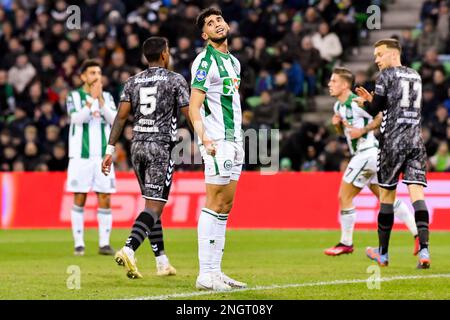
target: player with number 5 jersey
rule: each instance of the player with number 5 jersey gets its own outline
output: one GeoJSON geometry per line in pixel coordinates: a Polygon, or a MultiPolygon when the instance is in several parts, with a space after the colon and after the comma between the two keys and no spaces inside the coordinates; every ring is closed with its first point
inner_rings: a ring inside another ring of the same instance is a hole
{"type": "Polygon", "coordinates": [[[128,79],[121,94],[118,114],[112,128],[107,151],[102,166],[103,173],[108,175],[112,162],[112,156],[115,145],[131,112],[133,116],[133,135],[131,149],[131,159],[140,187],[142,195],[145,200],[145,208],[136,219],[130,235],[122,249],[116,253],[115,259],[118,264],[126,267],[128,278],[142,278],[141,274],[137,268],[134,253],[145,239],[149,236],[156,258],[158,275],[168,275],[175,274],[175,270],[170,264],[164,252],[164,247],[160,217],[171,187],[174,164],[171,154],[176,141],[178,114],[180,109],[188,119],[189,89],[187,82],[180,74],[167,70],[170,57],[167,38],[151,37],[143,43],[143,53],[149,64],[147,69],[128,79]]]}

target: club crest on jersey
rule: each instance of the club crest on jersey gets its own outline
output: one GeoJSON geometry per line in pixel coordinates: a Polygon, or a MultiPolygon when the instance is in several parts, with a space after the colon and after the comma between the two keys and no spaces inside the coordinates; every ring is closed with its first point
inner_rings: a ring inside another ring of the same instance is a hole
{"type": "Polygon", "coordinates": [[[207,74],[206,71],[199,69],[196,73],[196,77],[194,78],[198,81],[203,81],[206,77],[207,74]]]}
{"type": "Polygon", "coordinates": [[[231,170],[232,168],[232,161],[230,160],[226,160],[224,163],[224,168],[227,170],[231,170]]]}

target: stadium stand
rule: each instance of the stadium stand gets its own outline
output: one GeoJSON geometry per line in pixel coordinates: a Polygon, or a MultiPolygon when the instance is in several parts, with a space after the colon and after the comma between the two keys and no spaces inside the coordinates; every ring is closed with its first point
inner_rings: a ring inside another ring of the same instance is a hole
{"type": "MultiPolygon", "coordinates": [[[[190,64],[203,45],[193,21],[202,7],[218,5],[231,28],[230,49],[242,63],[242,87],[243,129],[280,129],[281,171],[339,171],[345,167],[349,152],[343,140],[335,136],[329,125],[333,100],[327,96],[327,79],[334,65],[345,65],[357,74],[356,84],[373,87],[375,71],[372,61],[372,43],[378,39],[396,36],[403,45],[403,61],[419,71],[423,78],[423,99],[424,133],[431,171],[450,171],[450,122],[447,117],[450,110],[450,49],[448,1],[366,0],[319,0],[196,1],[166,0],[160,1],[116,0],[50,1],[43,0],[1,1],[0,6],[0,171],[63,171],[67,165],[68,118],[65,105],[66,93],[80,85],[78,67],[85,58],[98,58],[103,62],[104,89],[112,93],[117,103],[125,79],[146,67],[141,54],[141,43],[151,35],[164,35],[170,40],[173,69],[190,81],[190,64]],[[382,8],[382,30],[366,30],[367,7],[374,3],[382,8]],[[78,5],[81,9],[81,29],[69,30],[66,25],[68,5],[78,5]]],[[[128,124],[117,147],[116,170],[130,171],[129,149],[132,130],[128,124]]],[[[200,165],[179,165],[177,170],[199,170],[200,165]]],[[[247,165],[246,170],[258,169],[258,165],[247,165]]],[[[185,121],[181,119],[179,127],[187,128],[185,121]]],[[[190,135],[184,128],[179,135],[190,135]]],[[[199,152],[193,143],[192,152],[199,152]]]]}

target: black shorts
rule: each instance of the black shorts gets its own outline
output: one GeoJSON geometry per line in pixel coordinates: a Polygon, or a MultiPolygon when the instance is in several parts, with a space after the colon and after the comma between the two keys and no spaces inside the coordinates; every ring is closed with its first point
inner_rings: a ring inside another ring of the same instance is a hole
{"type": "Polygon", "coordinates": [[[133,167],[139,183],[142,195],[146,199],[167,202],[172,182],[172,177],[174,170],[174,162],[171,158],[172,144],[161,142],[134,141],[131,146],[131,159],[133,167]]]}
{"type": "Polygon", "coordinates": [[[400,173],[403,173],[403,183],[408,184],[419,184],[427,187],[426,172],[426,160],[427,158],[425,148],[420,148],[397,150],[379,149],[378,154],[378,173],[377,171],[379,186],[381,187],[392,190],[396,188],[399,178],[400,173]]]}

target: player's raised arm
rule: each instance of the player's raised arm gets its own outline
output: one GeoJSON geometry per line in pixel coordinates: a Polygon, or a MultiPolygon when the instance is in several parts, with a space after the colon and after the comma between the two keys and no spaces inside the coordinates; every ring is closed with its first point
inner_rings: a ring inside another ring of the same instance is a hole
{"type": "Polygon", "coordinates": [[[364,108],[364,110],[372,116],[374,117],[380,113],[382,111],[387,108],[387,101],[386,96],[379,95],[376,93],[372,96],[371,101],[366,99],[364,96],[360,95],[360,92],[357,87],[356,92],[359,97],[354,100],[360,107],[364,108]]]}
{"type": "Polygon", "coordinates": [[[118,111],[117,110],[116,106],[113,99],[111,95],[109,95],[108,99],[105,101],[104,102],[103,106],[100,106],[103,108],[104,116],[105,120],[111,125],[113,125],[115,119],[118,111]]]}
{"type": "Polygon", "coordinates": [[[121,101],[119,107],[119,109],[112,126],[109,139],[108,145],[106,151],[105,156],[102,163],[102,172],[106,175],[110,174],[109,173],[112,162],[112,155],[115,150],[115,145],[118,140],[119,139],[131,110],[131,103],[129,102],[121,101]]]}
{"type": "Polygon", "coordinates": [[[90,119],[90,115],[91,113],[90,109],[93,102],[94,101],[88,100],[87,99],[85,104],[82,108],[77,110],[72,93],[70,93],[67,98],[66,101],[67,110],[69,114],[71,122],[71,123],[75,124],[79,124],[88,123],[90,119]]]}

